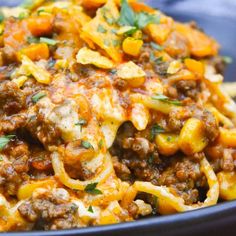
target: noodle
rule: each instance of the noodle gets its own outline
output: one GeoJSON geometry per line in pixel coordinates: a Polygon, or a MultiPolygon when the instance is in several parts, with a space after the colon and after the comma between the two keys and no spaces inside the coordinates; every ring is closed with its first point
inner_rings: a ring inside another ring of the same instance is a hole
{"type": "Polygon", "coordinates": [[[162,215],[193,210],[214,205],[221,201],[236,200],[236,169],[235,165],[236,141],[236,105],[233,100],[235,84],[223,84],[223,75],[219,74],[214,61],[219,61],[219,45],[214,39],[206,35],[192,24],[183,24],[175,21],[161,12],[134,0],[112,0],[48,1],[27,1],[26,8],[3,9],[5,17],[0,23],[0,68],[1,72],[0,95],[0,231],[57,230],[131,221],[149,215],[162,215]]]}

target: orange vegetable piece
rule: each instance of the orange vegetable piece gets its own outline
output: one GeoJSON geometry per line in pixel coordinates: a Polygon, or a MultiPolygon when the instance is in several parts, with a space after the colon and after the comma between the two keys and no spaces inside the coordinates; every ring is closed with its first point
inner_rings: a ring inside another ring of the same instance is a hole
{"type": "Polygon", "coordinates": [[[190,50],[192,55],[199,57],[213,56],[217,55],[219,47],[219,46],[216,41],[198,30],[193,28],[188,25],[183,24],[179,23],[175,23],[175,27],[177,31],[183,35],[187,40],[189,43],[190,50]]]}
{"type": "Polygon", "coordinates": [[[130,2],[131,7],[132,7],[135,12],[142,12],[155,13],[156,10],[141,2],[130,2]]]}
{"type": "Polygon", "coordinates": [[[149,24],[147,27],[147,32],[152,38],[155,42],[159,44],[163,44],[167,39],[171,32],[173,28],[173,22],[174,22],[172,18],[164,16],[164,17],[162,16],[160,24],[149,24]]]}
{"type": "Polygon", "coordinates": [[[26,24],[29,30],[33,35],[37,37],[50,34],[52,30],[54,18],[52,15],[42,15],[38,16],[33,16],[24,20],[23,20],[26,24]]]}
{"type": "Polygon", "coordinates": [[[134,56],[134,57],[139,55],[143,44],[143,41],[141,40],[130,37],[126,38],[123,42],[122,47],[124,52],[129,55],[134,56]]]}
{"type": "Polygon", "coordinates": [[[184,60],[184,63],[188,70],[189,70],[194,73],[199,75],[201,77],[205,76],[204,75],[205,70],[204,65],[202,62],[194,60],[195,59],[193,59],[188,58],[184,60]]]}
{"type": "Polygon", "coordinates": [[[17,53],[17,58],[20,62],[22,54],[23,55],[25,55],[31,59],[31,60],[36,61],[42,59],[48,59],[50,55],[48,45],[44,43],[39,43],[41,44],[33,44],[27,47],[22,49],[18,52],[17,53]]]}

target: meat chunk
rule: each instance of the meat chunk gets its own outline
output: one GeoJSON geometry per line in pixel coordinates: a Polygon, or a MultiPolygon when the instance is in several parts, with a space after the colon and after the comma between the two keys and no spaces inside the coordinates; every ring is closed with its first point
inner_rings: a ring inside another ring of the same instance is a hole
{"type": "Polygon", "coordinates": [[[14,82],[7,81],[3,81],[5,82],[0,83],[0,109],[4,112],[9,115],[15,114],[17,113],[25,107],[25,103],[26,99],[23,92],[20,90],[14,82]]]}
{"type": "Polygon", "coordinates": [[[25,126],[27,122],[27,116],[24,114],[16,114],[11,116],[5,117],[1,120],[0,121],[0,131],[4,133],[9,133],[14,131],[20,128],[25,126]]]}
{"type": "Polygon", "coordinates": [[[35,228],[40,229],[48,230],[65,229],[73,228],[77,226],[77,211],[78,207],[74,204],[69,202],[69,195],[66,190],[62,189],[55,189],[51,191],[43,189],[39,189],[30,199],[19,206],[18,210],[20,213],[26,220],[35,224],[35,228]]]}
{"type": "Polygon", "coordinates": [[[178,91],[180,97],[189,97],[193,99],[196,99],[198,94],[199,94],[199,86],[197,81],[193,80],[179,80],[175,85],[178,91]]]}

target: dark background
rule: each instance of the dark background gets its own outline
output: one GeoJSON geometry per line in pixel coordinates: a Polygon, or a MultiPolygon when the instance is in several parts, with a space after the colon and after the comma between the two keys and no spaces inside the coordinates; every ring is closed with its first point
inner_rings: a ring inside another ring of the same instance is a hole
{"type": "MultiPolygon", "coordinates": [[[[138,224],[133,223],[121,224],[117,226],[107,226],[104,228],[88,228],[68,231],[48,232],[38,232],[17,234],[17,236],[24,235],[38,236],[43,235],[48,236],[63,235],[100,236],[116,235],[121,236],[127,235],[144,236],[144,235],[155,236],[201,236],[217,235],[224,236],[230,235],[232,236],[236,235],[236,202],[229,202],[212,207],[192,212],[170,216],[151,219],[147,221],[141,220],[138,224]]],[[[236,0],[146,0],[147,3],[162,10],[169,15],[173,16],[177,20],[184,22],[194,20],[210,35],[217,39],[222,46],[221,54],[232,57],[234,61],[228,68],[226,75],[226,80],[236,81],[236,0]]],[[[22,0],[0,0],[0,6],[13,6],[19,4],[22,0]]],[[[16,234],[6,234],[12,236],[16,234]]]]}
{"type": "MultiPolygon", "coordinates": [[[[193,20],[197,22],[201,28],[205,29],[205,32],[217,39],[221,46],[221,54],[225,56],[229,56],[233,58],[233,63],[229,65],[225,76],[227,81],[236,81],[236,0],[146,0],[147,3],[155,7],[160,9],[169,15],[173,16],[177,20],[184,22],[193,20]]],[[[23,0],[0,0],[0,6],[6,5],[10,6],[14,6],[21,3],[23,0]]]]}

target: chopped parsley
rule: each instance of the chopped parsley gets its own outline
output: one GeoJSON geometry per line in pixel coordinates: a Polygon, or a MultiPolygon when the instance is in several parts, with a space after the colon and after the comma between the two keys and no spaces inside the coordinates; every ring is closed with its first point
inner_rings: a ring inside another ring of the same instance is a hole
{"type": "Polygon", "coordinates": [[[228,64],[232,64],[233,62],[233,58],[228,56],[223,56],[222,58],[225,63],[228,64]]]}
{"type": "Polygon", "coordinates": [[[2,11],[0,11],[0,23],[2,23],[4,21],[5,17],[2,11]]]}
{"type": "Polygon", "coordinates": [[[143,12],[135,13],[133,9],[129,5],[127,0],[121,0],[121,6],[120,17],[118,21],[118,24],[121,26],[131,26],[135,27],[135,29],[133,33],[140,29],[141,29],[145,28],[148,24],[152,23],[156,23],[159,24],[160,22],[160,17],[154,14],[150,14],[146,12],[143,12]]]}
{"type": "Polygon", "coordinates": [[[88,212],[94,213],[92,206],[90,205],[88,209],[88,212]]]}
{"type": "Polygon", "coordinates": [[[106,33],[107,31],[103,26],[99,24],[97,28],[97,32],[102,33],[106,33]]]}
{"type": "Polygon", "coordinates": [[[40,92],[36,94],[32,97],[32,100],[35,104],[36,103],[41,99],[46,96],[46,94],[42,92],[40,92]]]}
{"type": "Polygon", "coordinates": [[[176,106],[181,106],[182,104],[182,102],[178,100],[172,100],[166,96],[162,94],[157,94],[153,96],[152,97],[153,100],[157,100],[167,103],[172,104],[176,106]]]}
{"type": "Polygon", "coordinates": [[[3,157],[1,155],[0,157],[0,161],[3,161],[3,157]]]}
{"type": "Polygon", "coordinates": [[[2,150],[14,137],[15,139],[15,135],[4,135],[6,136],[1,136],[0,139],[0,150],[2,150]]]}
{"type": "Polygon", "coordinates": [[[153,164],[154,160],[154,156],[155,155],[151,154],[148,159],[147,161],[149,165],[150,163],[150,165],[153,164]]]}
{"type": "Polygon", "coordinates": [[[112,43],[114,47],[116,47],[120,45],[121,44],[120,40],[112,40],[112,43]]]}
{"type": "Polygon", "coordinates": [[[163,47],[153,42],[150,43],[150,44],[152,48],[156,50],[161,51],[163,50],[163,47]]]}
{"type": "Polygon", "coordinates": [[[38,37],[27,37],[27,42],[31,44],[32,43],[45,43],[51,46],[54,46],[59,42],[56,40],[44,37],[36,38],[38,37]]]}
{"type": "Polygon", "coordinates": [[[107,39],[106,38],[103,42],[105,46],[109,47],[110,45],[110,40],[107,39]]]}
{"type": "Polygon", "coordinates": [[[162,56],[158,57],[155,56],[153,51],[152,53],[151,51],[150,56],[150,60],[156,64],[158,65],[162,63],[163,63],[163,57],[162,56]]]}
{"type": "Polygon", "coordinates": [[[93,149],[95,148],[91,145],[92,144],[87,141],[82,140],[81,142],[81,146],[85,148],[86,149],[93,149]]]}
{"type": "Polygon", "coordinates": [[[21,20],[26,18],[27,16],[28,18],[28,13],[24,12],[22,12],[18,15],[18,19],[21,20]]]}
{"type": "Polygon", "coordinates": [[[82,118],[80,118],[78,122],[74,125],[79,126],[80,126],[80,130],[82,131],[82,127],[87,124],[87,120],[86,120],[82,118]]]}
{"type": "Polygon", "coordinates": [[[99,149],[102,149],[103,145],[103,140],[101,139],[98,144],[99,149]]]}
{"type": "Polygon", "coordinates": [[[110,72],[111,74],[115,75],[117,72],[117,70],[115,69],[111,69],[110,72]]]}
{"type": "Polygon", "coordinates": [[[96,188],[98,183],[93,183],[89,184],[86,186],[84,190],[86,190],[84,191],[90,194],[97,195],[102,194],[101,190],[100,190],[96,188]]]}
{"type": "Polygon", "coordinates": [[[41,42],[39,43],[45,43],[51,46],[54,46],[58,43],[57,40],[52,39],[44,37],[40,37],[39,41],[41,42]]]}
{"type": "Polygon", "coordinates": [[[74,203],[72,203],[71,208],[71,210],[75,212],[76,211],[78,210],[78,206],[74,203]]]}
{"type": "Polygon", "coordinates": [[[33,37],[27,37],[27,42],[31,44],[32,43],[39,43],[39,38],[33,37]]]}
{"type": "Polygon", "coordinates": [[[153,209],[153,213],[156,214],[158,210],[158,204],[159,206],[158,201],[158,197],[154,195],[153,196],[153,202],[154,206],[153,209]]]}
{"type": "Polygon", "coordinates": [[[150,135],[150,139],[153,140],[157,134],[162,133],[166,132],[165,131],[162,127],[157,124],[154,124],[151,129],[150,135]]]}

